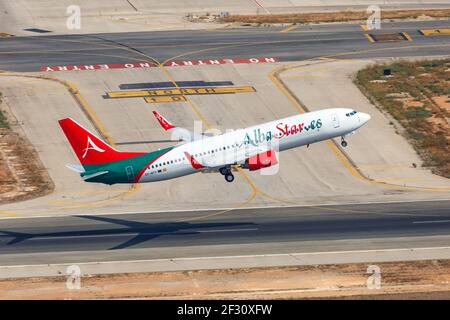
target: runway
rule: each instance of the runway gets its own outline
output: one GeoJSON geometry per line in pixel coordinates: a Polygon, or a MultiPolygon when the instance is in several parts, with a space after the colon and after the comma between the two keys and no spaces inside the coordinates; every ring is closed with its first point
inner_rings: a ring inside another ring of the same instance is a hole
{"type": "Polygon", "coordinates": [[[12,71],[39,71],[41,66],[90,64],[129,63],[138,61],[161,62],[178,59],[212,59],[274,56],[283,61],[297,61],[324,56],[330,56],[358,58],[441,55],[449,54],[448,37],[428,37],[421,34],[418,29],[448,27],[448,20],[424,21],[384,23],[381,30],[370,32],[375,34],[407,32],[412,41],[370,43],[360,26],[356,24],[346,24],[299,26],[290,32],[279,32],[284,28],[278,27],[271,27],[186,31],[173,31],[76,35],[28,37],[16,37],[0,39],[0,69],[12,71]],[[411,47],[411,50],[405,50],[404,46],[411,47]],[[392,48],[389,50],[377,50],[385,48],[392,48]],[[398,52],[394,49],[402,47],[398,52]]]}
{"type": "Polygon", "coordinates": [[[272,254],[292,252],[303,253],[342,250],[366,250],[402,248],[408,240],[408,247],[422,248],[448,246],[450,230],[450,201],[432,202],[390,203],[332,206],[290,207],[282,208],[238,209],[221,214],[217,211],[185,212],[137,213],[111,215],[86,215],[51,218],[3,219],[0,231],[0,266],[35,264],[41,261],[48,263],[59,263],[74,260],[80,263],[89,262],[116,261],[120,257],[126,260],[167,259],[253,254],[272,254]]]}
{"type": "MultiPolygon", "coordinates": [[[[412,200],[415,191],[399,189],[384,190],[384,185],[368,185],[352,177],[323,145],[312,146],[309,153],[292,152],[283,172],[268,183],[267,177],[251,176],[255,183],[242,179],[233,186],[224,185],[221,177],[201,175],[186,178],[184,184],[176,182],[147,186],[131,199],[125,199],[109,195],[123,190],[92,191],[73,195],[73,181],[79,177],[69,175],[56,198],[40,203],[5,207],[21,217],[44,214],[48,217],[2,219],[0,226],[0,266],[192,258],[346,251],[446,247],[450,242],[450,201],[435,201],[315,206],[302,206],[243,209],[239,207],[266,204],[309,203],[321,201],[350,202],[400,198],[412,200]],[[200,207],[210,200],[235,208],[231,210],[198,210],[167,212],[147,212],[155,204],[171,210],[171,199],[180,207],[200,207]],[[107,214],[91,214],[90,205],[96,210],[107,214]],[[64,212],[71,209],[67,216],[50,217],[64,212]]],[[[448,27],[448,20],[385,23],[380,33],[407,33],[410,39],[396,42],[371,43],[358,24],[299,26],[290,32],[280,32],[282,28],[245,28],[225,30],[174,31],[62,36],[20,37],[0,39],[0,70],[38,72],[42,66],[147,62],[187,59],[211,59],[257,57],[277,57],[281,63],[327,57],[347,59],[383,57],[440,56],[450,54],[449,36],[429,37],[419,34],[418,29],[448,27]]],[[[264,67],[260,74],[241,66],[233,69],[198,69],[170,70],[182,80],[232,80],[246,84],[258,83],[258,96],[235,99],[231,96],[212,99],[193,97],[194,102],[214,125],[242,127],[269,117],[296,112],[288,100],[263,81],[271,68],[264,67]],[[245,111],[244,106],[259,106],[245,111]]],[[[79,75],[67,71],[62,77],[76,82],[117,141],[134,141],[150,136],[158,141],[166,138],[146,113],[150,108],[137,109],[139,102],[129,100],[120,102],[102,99],[104,92],[124,83],[169,80],[160,69],[149,73],[143,70],[132,75],[106,71],[79,75]],[[133,130],[122,127],[124,121],[134,123],[133,130]]],[[[55,149],[45,154],[64,150],[60,158],[47,163],[52,170],[71,160],[72,153],[54,143],[59,138],[59,128],[53,128],[56,118],[66,116],[69,109],[78,120],[84,115],[77,105],[64,104],[66,109],[59,108],[61,97],[55,95],[51,104],[47,104],[48,115],[39,112],[34,93],[24,92],[30,104],[43,119],[33,118],[29,107],[17,112],[33,132],[40,132],[43,127],[54,130],[44,136],[52,138],[55,149]]],[[[168,108],[175,122],[189,126],[195,115],[187,108],[168,108]]],[[[376,128],[358,141],[356,136],[354,150],[363,150],[376,128]]],[[[305,99],[307,89],[302,91],[300,99],[305,99]]],[[[427,199],[433,199],[434,194],[427,194],[427,199]]],[[[61,138],[60,146],[68,146],[61,138]]],[[[57,92],[54,87],[47,92],[57,92]]],[[[380,117],[380,125],[386,120],[380,117]]],[[[387,158],[381,151],[381,159],[387,158]]]]}

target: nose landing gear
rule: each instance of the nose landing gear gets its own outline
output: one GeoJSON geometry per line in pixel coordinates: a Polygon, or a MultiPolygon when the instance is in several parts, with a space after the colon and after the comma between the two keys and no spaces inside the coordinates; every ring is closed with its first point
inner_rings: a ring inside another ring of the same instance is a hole
{"type": "Polygon", "coordinates": [[[345,148],[345,146],[346,148],[348,144],[345,140],[344,137],[341,137],[341,146],[345,148]]]}

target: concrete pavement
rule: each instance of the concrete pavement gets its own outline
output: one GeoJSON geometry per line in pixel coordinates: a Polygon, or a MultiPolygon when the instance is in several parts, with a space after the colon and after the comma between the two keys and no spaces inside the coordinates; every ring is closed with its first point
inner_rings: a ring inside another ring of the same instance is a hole
{"type": "MultiPolygon", "coordinates": [[[[186,15],[191,14],[202,15],[226,12],[233,14],[258,14],[304,12],[337,11],[353,9],[358,10],[364,10],[368,5],[379,4],[379,1],[364,0],[360,1],[338,1],[332,0],[322,1],[314,0],[310,1],[236,0],[221,1],[217,0],[200,0],[190,1],[188,8],[184,2],[176,0],[161,1],[149,0],[99,0],[94,2],[86,0],[48,0],[44,7],[39,1],[27,0],[8,1],[4,0],[0,2],[0,31],[17,35],[26,36],[41,35],[41,33],[28,31],[24,29],[36,28],[49,31],[54,34],[95,33],[101,33],[131,31],[182,30],[222,28],[227,24],[222,24],[202,22],[191,22],[186,19],[186,15]],[[74,13],[67,8],[74,5],[80,6],[81,20],[80,29],[68,29],[66,20],[74,13]]],[[[447,8],[448,4],[446,0],[414,1],[384,0],[382,9],[402,9],[447,8]]]]}
{"type": "Polygon", "coordinates": [[[59,270],[64,274],[67,265],[80,263],[84,274],[126,271],[135,272],[210,268],[316,264],[327,263],[393,261],[450,258],[449,241],[450,214],[448,201],[436,202],[388,203],[336,206],[321,206],[235,210],[231,213],[209,217],[214,211],[195,212],[145,213],[97,216],[93,215],[52,218],[3,220],[0,230],[0,265],[0,277],[40,275],[56,275],[59,270]],[[35,267],[44,262],[51,265],[35,267]],[[33,265],[32,269],[18,265],[33,265]],[[118,257],[126,262],[117,263],[118,257]]]}
{"type": "Polygon", "coordinates": [[[169,60],[211,59],[234,58],[276,57],[282,62],[298,61],[337,54],[345,58],[360,58],[445,55],[450,53],[447,36],[422,36],[418,30],[424,28],[448,28],[448,20],[433,21],[386,23],[378,33],[407,32],[413,41],[407,41],[380,43],[372,43],[364,36],[364,32],[358,24],[350,24],[302,26],[289,33],[279,32],[282,28],[252,28],[241,31],[186,31],[132,32],[101,34],[33,37],[0,38],[0,70],[32,72],[40,70],[41,66],[53,66],[132,63],[137,62],[151,62],[155,59],[160,62],[169,60]],[[347,57],[342,53],[352,53],[347,57]]]}
{"type": "MultiPolygon", "coordinates": [[[[393,186],[398,186],[416,188],[446,188],[450,186],[448,179],[434,175],[429,170],[421,167],[422,161],[410,144],[403,138],[393,125],[394,120],[373,106],[353,83],[354,77],[357,71],[371,64],[390,61],[389,59],[379,60],[341,60],[337,59],[308,62],[296,65],[282,73],[280,77],[284,82],[300,100],[300,102],[307,110],[312,111],[330,107],[349,107],[361,112],[366,112],[371,115],[371,119],[367,125],[367,130],[361,130],[347,140],[352,146],[343,150],[357,166],[364,176],[381,184],[387,183],[393,186]]],[[[336,139],[338,145],[340,140],[336,139]]]]}
{"type": "MultiPolygon", "coordinates": [[[[162,59],[205,44],[212,50],[189,53],[181,58],[204,58],[220,52],[223,56],[273,54],[286,60],[306,58],[304,62],[287,63],[298,67],[280,75],[287,87],[309,109],[352,106],[372,115],[374,120],[349,139],[351,143],[346,152],[367,177],[390,183],[393,187],[367,181],[353,174],[352,169],[324,142],[282,153],[280,171],[276,176],[261,176],[259,172],[238,175],[234,184],[226,184],[220,175],[200,174],[154,184],[145,184],[137,187],[88,185],[63,166],[68,162],[77,162],[57,125],[56,120],[70,115],[91,129],[86,112],[76,103],[66,87],[51,81],[16,77],[1,76],[5,99],[16,118],[24,123],[24,129],[34,144],[56,183],[56,192],[47,197],[5,206],[1,210],[19,216],[63,215],[85,213],[124,212],[219,208],[230,209],[242,207],[278,206],[312,204],[435,199],[448,199],[447,180],[432,175],[425,170],[408,168],[413,162],[420,163],[410,146],[389,127],[389,120],[367,101],[351,82],[348,75],[373,60],[330,62],[319,58],[334,52],[337,58],[359,56],[367,57],[388,55],[398,57],[409,55],[446,54],[450,49],[445,37],[414,36],[412,42],[372,44],[363,35],[363,31],[348,25],[343,31],[334,32],[329,29],[306,31],[288,35],[269,31],[228,34],[195,33],[178,32],[101,35],[101,37],[27,38],[2,41],[8,45],[0,50],[0,64],[9,69],[33,70],[43,63],[52,65],[89,63],[98,58],[104,62],[131,61],[147,59],[156,53],[162,59]],[[235,46],[250,35],[255,37],[249,46],[235,46]],[[45,61],[32,57],[42,51],[45,61]],[[400,165],[405,171],[395,170],[400,165]],[[219,52],[220,43],[225,43],[219,52]]],[[[151,111],[157,109],[175,124],[192,129],[195,121],[202,120],[204,130],[208,125],[223,130],[240,128],[301,112],[295,104],[271,78],[272,73],[286,65],[282,63],[214,65],[158,68],[47,72],[42,74],[68,80],[75,85],[89,106],[90,117],[97,119],[106,134],[115,142],[160,141],[170,139],[153,118],[151,111]],[[244,94],[189,96],[189,103],[148,104],[141,99],[104,99],[105,92],[118,90],[122,84],[173,81],[227,81],[236,86],[253,85],[257,92],[244,94]]],[[[168,146],[167,142],[120,145],[120,150],[145,151],[168,146]]],[[[414,30],[435,24],[428,22],[423,24],[401,23],[399,30],[414,30]]]]}
{"type": "MultiPolygon", "coordinates": [[[[282,252],[289,261],[275,258],[268,260],[292,263],[292,253],[333,252],[322,261],[343,261],[336,251],[364,250],[360,259],[416,258],[430,248],[425,257],[448,257],[448,203],[437,200],[448,200],[448,182],[424,170],[407,168],[410,161],[419,161],[405,141],[388,126],[389,120],[366,101],[352,84],[349,75],[377,57],[405,57],[449,54],[448,38],[412,35],[413,41],[371,44],[358,26],[342,26],[338,32],[327,27],[311,30],[302,29],[287,35],[274,31],[249,30],[242,33],[172,32],[117,34],[83,37],[77,36],[3,39],[0,51],[0,68],[8,70],[35,71],[42,65],[113,63],[148,60],[154,55],[161,61],[168,58],[197,59],[262,55],[278,56],[282,62],[262,64],[208,65],[199,66],[44,73],[73,83],[90,108],[80,106],[66,87],[57,82],[27,78],[41,73],[27,73],[23,76],[1,75],[0,82],[6,103],[37,150],[55,182],[55,192],[49,196],[0,207],[2,219],[1,265],[63,263],[204,257],[211,253],[222,256],[274,254],[282,252]],[[193,175],[180,179],[136,186],[106,186],[86,184],[64,167],[65,162],[77,162],[56,121],[69,115],[92,130],[94,126],[87,116],[94,117],[113,142],[137,142],[119,145],[122,150],[150,150],[166,146],[167,135],[152,117],[151,112],[155,108],[174,123],[192,129],[196,119],[222,130],[243,127],[298,113],[295,98],[309,109],[337,106],[351,106],[372,115],[373,124],[364,127],[349,139],[348,156],[368,177],[398,185],[389,186],[360,179],[327,142],[287,151],[281,155],[279,173],[273,176],[264,176],[257,172],[238,174],[233,184],[226,183],[220,175],[211,173],[193,175]],[[252,85],[256,92],[242,94],[190,96],[187,103],[148,104],[141,99],[104,99],[105,92],[118,90],[121,85],[168,81],[223,81],[237,86],[252,85]],[[299,67],[279,74],[283,87],[273,79],[274,72],[288,65],[299,67]],[[329,57],[350,59],[361,58],[365,61],[328,61],[329,57]],[[350,206],[323,208],[323,204],[338,204],[354,203],[350,206]],[[121,213],[122,227],[112,220],[121,213]],[[394,201],[406,201],[405,206],[395,207],[394,201]],[[404,248],[423,248],[412,254],[404,248]],[[381,254],[366,251],[394,249],[381,254]],[[356,203],[382,202],[360,207],[356,203]],[[294,93],[294,97],[287,96],[286,89],[294,93]],[[107,250],[119,246],[122,250],[107,250]],[[91,218],[77,216],[88,214],[91,218]]],[[[391,26],[392,30],[413,30],[438,25],[429,22],[419,24],[407,23],[391,26]]],[[[270,263],[266,258],[246,261],[255,265],[270,263]]],[[[320,261],[298,256],[297,261],[320,261]]],[[[243,259],[228,261],[236,267],[243,259]]],[[[160,266],[172,268],[165,259],[160,266]]]]}

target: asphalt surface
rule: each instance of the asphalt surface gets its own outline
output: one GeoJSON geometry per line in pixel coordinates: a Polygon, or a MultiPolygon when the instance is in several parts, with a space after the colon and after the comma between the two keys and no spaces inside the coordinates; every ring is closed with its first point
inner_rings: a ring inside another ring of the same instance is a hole
{"type": "Polygon", "coordinates": [[[278,249],[273,249],[268,245],[276,243],[295,252],[310,252],[343,249],[342,240],[351,241],[352,249],[361,249],[398,248],[398,243],[391,241],[395,238],[417,238],[415,247],[443,246],[449,240],[450,228],[450,201],[433,202],[391,203],[312,207],[296,207],[253,209],[239,209],[224,213],[216,211],[151,213],[136,213],[120,215],[70,216],[65,217],[12,219],[2,220],[0,231],[0,265],[7,265],[21,263],[36,263],[40,253],[55,253],[76,252],[77,261],[101,261],[132,254],[134,249],[147,249],[137,251],[142,258],[167,258],[216,256],[221,255],[220,245],[232,246],[235,255],[245,252],[239,248],[248,244],[259,244],[264,253],[279,253],[278,249]],[[98,255],[99,251],[110,252],[112,256],[98,255]],[[177,250],[184,247],[191,249],[179,254],[177,250]]]}
{"type": "Polygon", "coordinates": [[[208,59],[258,57],[277,57],[282,61],[296,61],[326,56],[335,56],[341,58],[354,58],[444,55],[450,54],[449,36],[426,37],[420,34],[418,30],[422,28],[445,28],[450,25],[447,19],[437,21],[382,23],[382,29],[371,33],[407,32],[413,41],[372,43],[365,37],[364,32],[358,24],[347,24],[300,26],[289,32],[281,32],[281,27],[242,28],[236,29],[184,31],[173,31],[52,36],[0,38],[0,69],[14,71],[39,71],[41,66],[119,63],[156,60],[160,62],[167,60],[208,59]]]}
{"type": "MultiPolygon", "coordinates": [[[[445,246],[449,244],[450,224],[450,201],[387,204],[251,209],[238,209],[222,214],[216,211],[189,212],[135,213],[121,215],[73,216],[45,218],[5,219],[0,223],[0,265],[48,263],[66,261],[106,261],[125,259],[148,259],[246,254],[260,254],[338,250],[445,246]]],[[[156,60],[162,62],[166,60],[209,59],[244,57],[277,57],[282,61],[296,61],[327,56],[343,58],[357,58],[450,55],[449,36],[425,37],[417,29],[448,27],[448,21],[439,21],[384,24],[381,32],[407,32],[413,41],[370,43],[359,26],[354,24],[342,24],[322,26],[301,26],[290,32],[280,32],[281,28],[256,28],[219,31],[176,31],[64,36],[21,37],[0,39],[0,69],[16,71],[39,71],[41,66],[119,63],[156,60]]]]}

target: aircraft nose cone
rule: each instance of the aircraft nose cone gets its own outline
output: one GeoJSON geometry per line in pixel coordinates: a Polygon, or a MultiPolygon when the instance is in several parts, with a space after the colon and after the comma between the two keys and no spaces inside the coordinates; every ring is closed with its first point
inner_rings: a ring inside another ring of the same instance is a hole
{"type": "Polygon", "coordinates": [[[371,118],[372,117],[368,114],[364,113],[360,113],[360,121],[364,124],[368,122],[371,118]]]}

